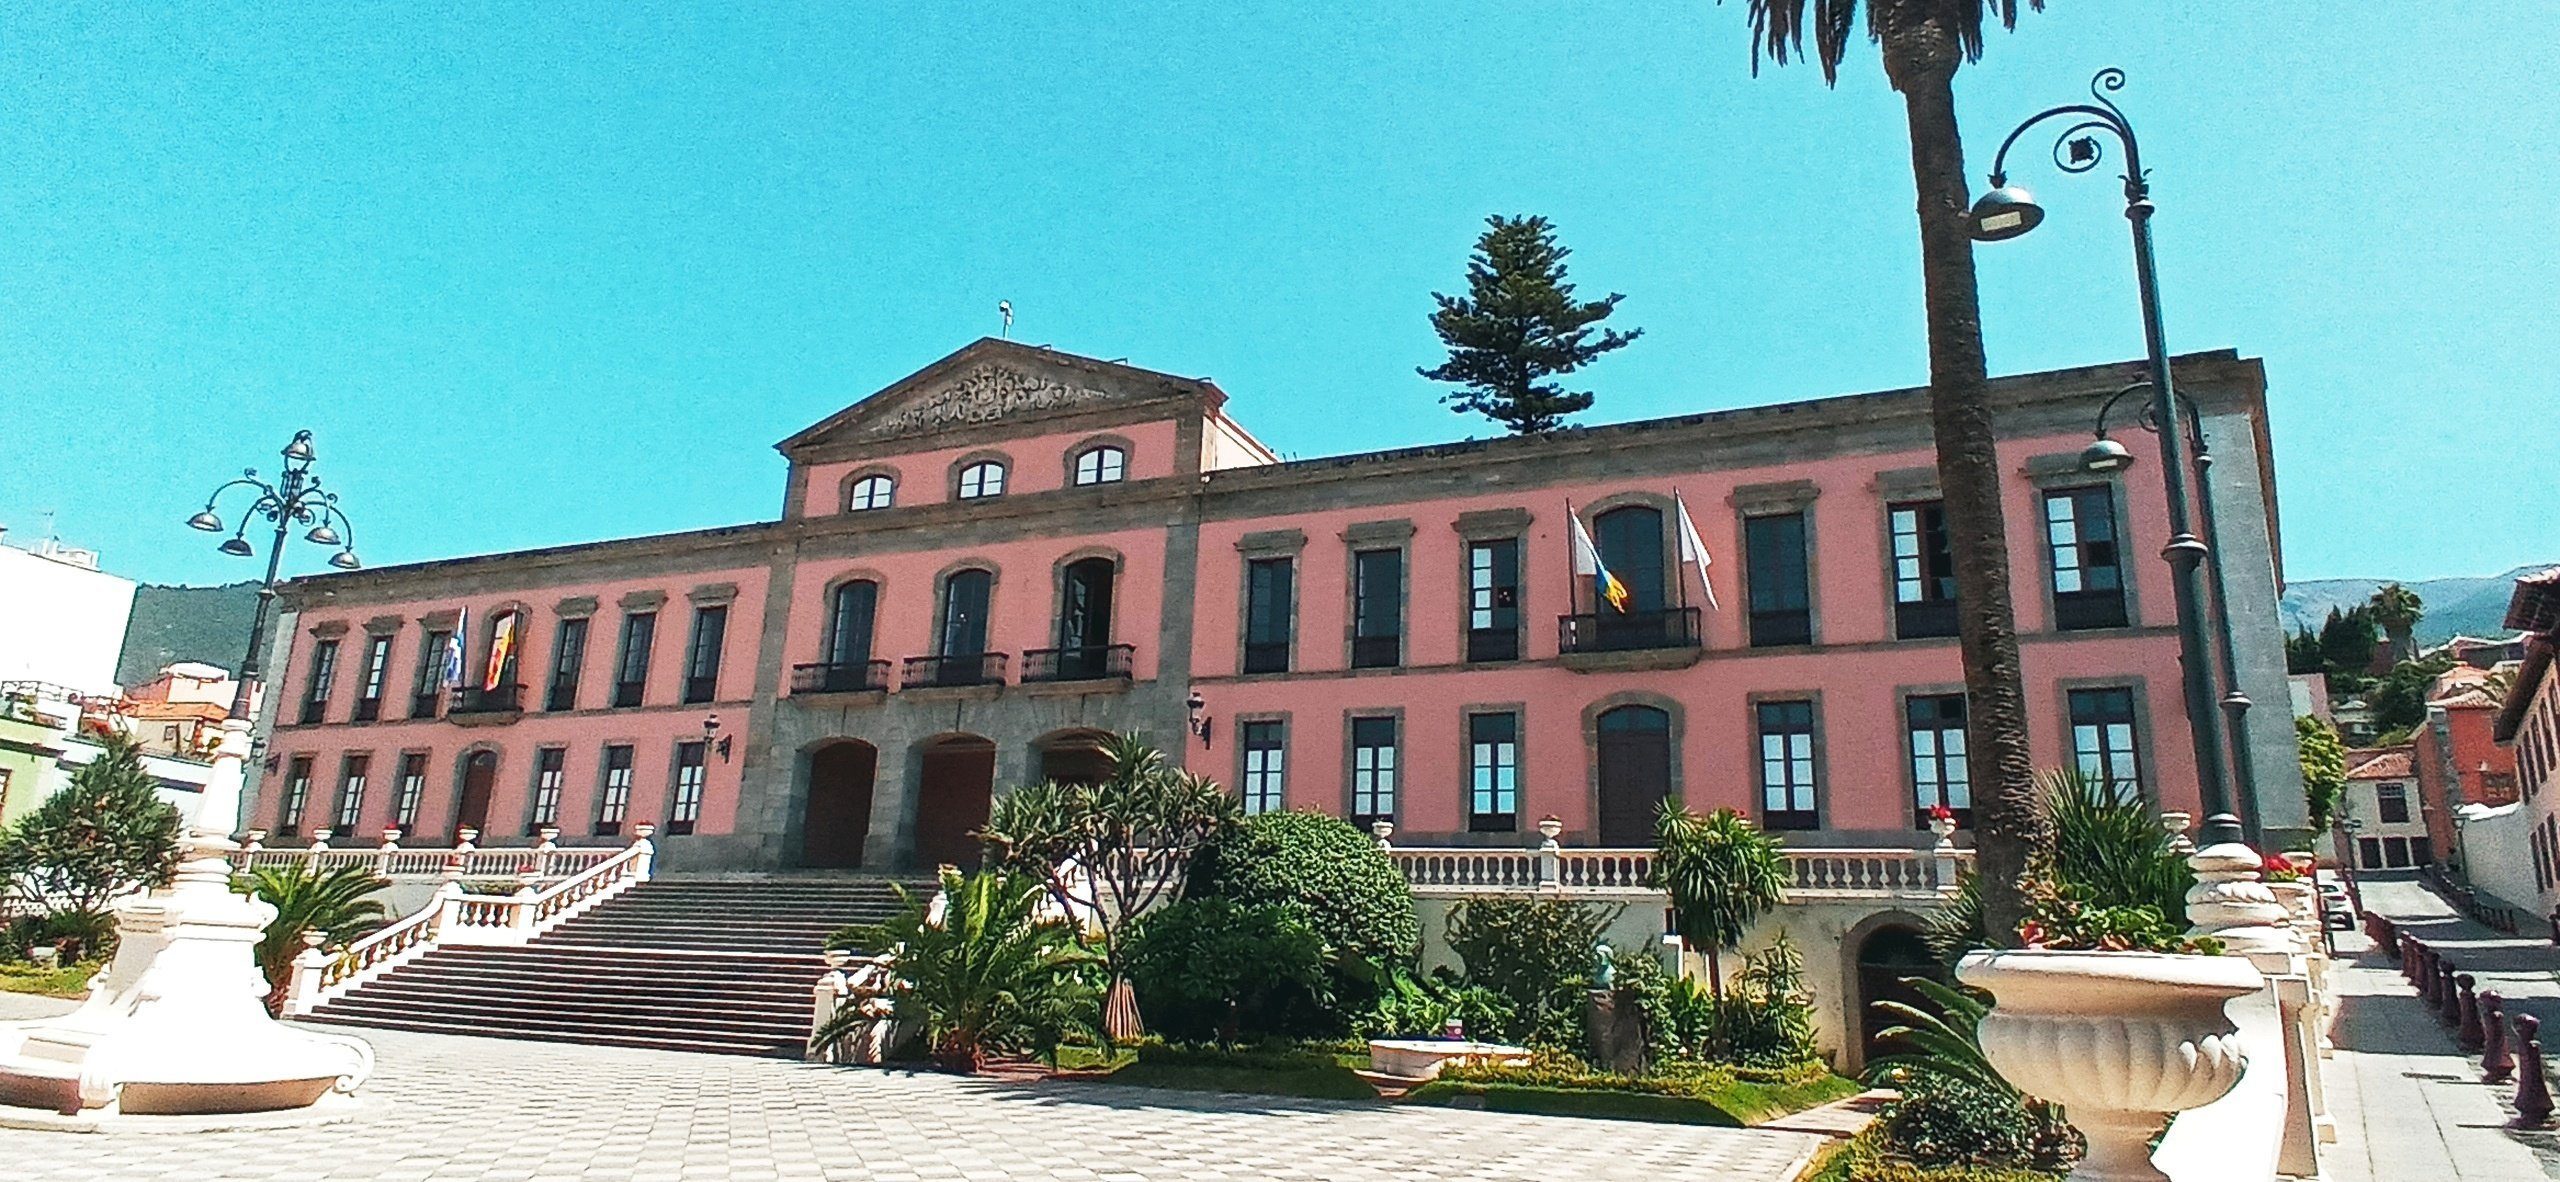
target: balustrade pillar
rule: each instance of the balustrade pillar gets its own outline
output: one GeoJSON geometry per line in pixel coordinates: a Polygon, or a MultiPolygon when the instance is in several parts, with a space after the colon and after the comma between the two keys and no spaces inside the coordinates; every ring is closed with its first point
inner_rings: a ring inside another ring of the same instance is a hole
{"type": "Polygon", "coordinates": [[[544,825],[537,829],[537,842],[534,848],[534,868],[540,876],[549,877],[554,874],[554,856],[559,849],[558,840],[561,830],[557,825],[544,825]]]}
{"type": "Polygon", "coordinates": [[[383,830],[381,842],[377,852],[376,869],[376,877],[390,878],[393,872],[393,858],[400,850],[399,839],[403,833],[398,827],[389,827],[383,830]]]}
{"type": "Polygon", "coordinates": [[[331,848],[329,842],[334,833],[334,828],[324,827],[315,830],[310,846],[310,851],[315,857],[326,852],[331,848]]]}
{"type": "Polygon", "coordinates": [[[2259,878],[2263,859],[2243,843],[2231,842],[2200,848],[2186,859],[2197,880],[2185,897],[2192,935],[2215,937],[2233,953],[2292,955],[2301,953],[2303,942],[2290,928],[2290,911],[2259,878]]]}
{"type": "Polygon", "coordinates": [[[1561,850],[1559,838],[1563,826],[1560,818],[1551,815],[1542,819],[1537,825],[1542,840],[1538,848],[1538,885],[1541,890],[1561,890],[1561,850]]]}
{"type": "Polygon", "coordinates": [[[656,828],[653,824],[642,823],[635,826],[632,847],[640,851],[633,857],[631,877],[644,881],[650,877],[654,858],[654,846],[652,840],[656,828]]]}
{"type": "Polygon", "coordinates": [[[285,1016],[298,1016],[309,1013],[317,1004],[329,958],[320,948],[326,937],[317,931],[305,931],[302,935],[303,950],[293,959],[283,1010],[285,1016]]]}
{"type": "Polygon", "coordinates": [[[2542,1047],[2538,1037],[2539,1020],[2531,1014],[2520,1014],[2515,1017],[2518,1050],[2516,1069],[2519,1081],[2515,1104],[2517,1115],[2506,1127],[2518,1130],[2547,1128],[2550,1124],[2554,1105],[2545,1074],[2542,1047]]]}
{"type": "Polygon", "coordinates": [[[2478,997],[2484,1046],[2481,1064],[2484,1083],[2502,1083],[2511,1078],[2515,1065],[2509,1046],[2503,1000],[2496,991],[2482,991],[2478,997]]]}

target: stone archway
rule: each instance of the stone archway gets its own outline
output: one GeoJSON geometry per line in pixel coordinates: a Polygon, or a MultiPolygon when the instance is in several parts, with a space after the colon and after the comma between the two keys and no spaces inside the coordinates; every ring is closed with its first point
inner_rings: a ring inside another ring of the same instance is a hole
{"type": "Polygon", "coordinates": [[[1103,744],[1111,737],[1104,732],[1089,730],[1069,730],[1046,736],[1035,744],[1041,779],[1062,783],[1095,784],[1107,779],[1115,768],[1103,744]]]}
{"type": "Polygon", "coordinates": [[[1932,1011],[1937,1008],[1903,979],[1913,977],[1949,981],[1949,973],[1926,942],[1916,921],[1904,915],[1872,916],[1848,941],[1852,970],[1844,984],[1851,1008],[1847,1029],[1854,1032],[1855,1070],[1879,1056],[1895,1053],[1901,1048],[1879,1044],[1876,1037],[1885,1029],[1902,1023],[1899,1019],[1874,1008],[1875,1001],[1894,1001],[1932,1011]]]}
{"type": "Polygon", "coordinates": [[[857,869],[862,865],[873,803],[878,750],[867,742],[847,739],[828,742],[809,754],[807,766],[807,794],[803,814],[801,866],[817,869],[857,869]]]}
{"type": "Polygon", "coordinates": [[[929,740],[921,749],[917,816],[914,825],[914,858],[920,867],[929,868],[945,864],[973,870],[980,864],[984,848],[973,834],[989,820],[997,746],[990,740],[978,735],[960,734],[929,740]]]}

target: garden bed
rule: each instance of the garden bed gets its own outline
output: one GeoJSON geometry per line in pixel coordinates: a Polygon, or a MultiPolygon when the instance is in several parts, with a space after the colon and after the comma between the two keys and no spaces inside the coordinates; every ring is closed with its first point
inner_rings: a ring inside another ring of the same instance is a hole
{"type": "Polygon", "coordinates": [[[21,993],[76,1000],[86,998],[89,978],[103,966],[93,962],[44,969],[28,963],[0,963],[0,992],[21,993]]]}
{"type": "Polygon", "coordinates": [[[1365,1049],[1356,1053],[1325,1044],[1275,1048],[1225,1049],[1150,1043],[1108,1055],[1090,1048],[1062,1048],[1058,1058],[1060,1077],[1141,1087],[1343,1100],[1376,1100],[1378,1094],[1355,1070],[1366,1065],[1365,1049]]]}
{"type": "Polygon", "coordinates": [[[1412,1103],[1474,1107],[1496,1111],[1744,1128],[1859,1094],[1863,1086],[1815,1066],[1776,1072],[1711,1067],[1658,1076],[1635,1078],[1538,1066],[1453,1068],[1441,1078],[1419,1086],[1405,1098],[1412,1103]]]}
{"type": "Polygon", "coordinates": [[[2025,1170],[1959,1166],[1928,1168],[1892,1157],[1880,1129],[1872,1127],[1852,1138],[1834,1142],[1817,1151],[1800,1177],[1802,1182],[2055,1182],[2057,1175],[2025,1170]]]}

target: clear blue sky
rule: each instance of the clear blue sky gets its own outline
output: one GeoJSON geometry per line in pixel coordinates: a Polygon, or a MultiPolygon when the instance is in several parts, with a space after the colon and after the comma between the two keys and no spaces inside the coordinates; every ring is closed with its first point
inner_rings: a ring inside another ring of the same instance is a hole
{"type": "MultiPolygon", "coordinates": [[[[1483,214],[1542,212],[1559,223],[1586,291],[1618,290],[1645,339],[1594,369],[1601,422],[1922,382],[1925,368],[1907,149],[1899,106],[1864,45],[1835,91],[1800,66],[1751,75],[1738,3],[1502,3],[1451,6],[1279,3],[847,5],[747,16],[726,5],[366,6],[367,12],[287,15],[261,3],[175,14],[17,8],[0,43],[0,401],[10,433],[0,517],[24,543],[55,510],[60,534],[142,580],[212,582],[255,573],[179,525],[211,485],[311,426],[374,564],[754,520],[777,512],[783,468],[771,442],[996,326],[995,302],[1013,302],[1019,339],[1219,380],[1253,430],[1300,456],[1456,438],[1485,429],[1435,404],[1427,292],[1454,287],[1483,214]]],[[[2017,117],[2079,96],[2097,66],[2122,64],[2153,168],[2173,348],[2235,347],[2268,361],[2290,575],[2440,576],[2560,557],[2560,450],[2553,446],[2560,296],[2560,117],[2548,100],[2549,18],[2530,5],[2323,4],[2316,20],[2287,6],[2055,2],[1958,79],[1974,172],[2017,117]]],[[[2055,177],[2040,161],[2019,171],[2053,212],[2037,235],[1980,252],[1994,372],[2132,358],[2141,346],[2122,217],[2111,179],[2055,177]]]]}

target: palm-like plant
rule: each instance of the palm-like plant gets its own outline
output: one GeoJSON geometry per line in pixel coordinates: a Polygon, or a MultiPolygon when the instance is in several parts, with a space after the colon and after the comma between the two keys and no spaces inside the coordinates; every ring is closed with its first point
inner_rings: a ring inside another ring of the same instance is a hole
{"type": "Polygon", "coordinates": [[[278,1013],[290,984],[293,962],[302,949],[305,933],[318,932],[326,946],[341,946],[380,927],[389,916],[385,905],[374,896],[391,884],[361,866],[341,866],[323,872],[299,865],[258,867],[234,879],[234,889],[255,896],[277,909],[255,950],[257,961],[270,983],[269,1008],[278,1013]]]}
{"type": "Polygon", "coordinates": [[[1880,49],[1888,80],[1904,101],[1918,202],[1929,348],[1931,414],[1957,586],[1961,651],[1969,705],[1968,732],[1977,855],[1989,928],[2007,945],[2025,908],[2021,880],[2048,839],[2035,794],[1999,479],[1968,211],[1970,199],[1951,84],[1960,65],[1979,59],[1991,22],[2013,28],[2021,7],[2042,8],[2042,0],[1844,0],[1746,0],[1752,28],[1755,71],[1762,53],[1780,64],[1803,56],[1807,25],[1826,81],[1835,83],[1860,16],[1880,49]]]}
{"type": "MultiPolygon", "coordinates": [[[[965,875],[945,868],[940,883],[945,905],[936,917],[931,900],[898,887],[900,912],[886,923],[853,927],[842,935],[858,946],[887,952],[894,983],[887,996],[898,1018],[922,1023],[931,1057],[948,1069],[975,1072],[995,1053],[1052,1052],[1067,1032],[1095,1030],[1099,1013],[1096,975],[1103,958],[1087,947],[1070,924],[1039,916],[1045,889],[1038,879],[991,870],[965,875]]],[[[814,1048],[829,1049],[873,1019],[849,1005],[811,1037],[814,1048]]]]}
{"type": "Polygon", "coordinates": [[[1671,896],[1678,935],[1707,956],[1711,988],[1720,996],[1723,991],[1720,964],[1720,951],[1738,945],[1756,919],[1782,901],[1788,871],[1777,841],[1728,807],[1701,815],[1666,800],[1657,819],[1656,885],[1671,896]]]}
{"type": "Polygon", "coordinates": [[[2018,1097],[2017,1089],[1996,1072],[1984,1054],[1978,1040],[1978,1025],[1991,1006],[1976,992],[1925,978],[1905,978],[1903,982],[1917,991],[1936,1008],[1935,1012],[1895,1000],[1878,1000],[1871,1005],[1899,1022],[1878,1032],[1877,1042],[1902,1048],[1898,1053],[1871,1060],[1865,1076],[1872,1083],[1887,1084],[1905,1072],[1932,1072],[2014,1098],[2018,1097]]]}
{"type": "Polygon", "coordinates": [[[2397,582],[2389,582],[2377,589],[2369,599],[2370,618],[2383,629],[2392,646],[2391,658],[2395,661],[2413,660],[2417,656],[2413,637],[2414,627],[2424,614],[2423,601],[2416,592],[2397,582]]]}

